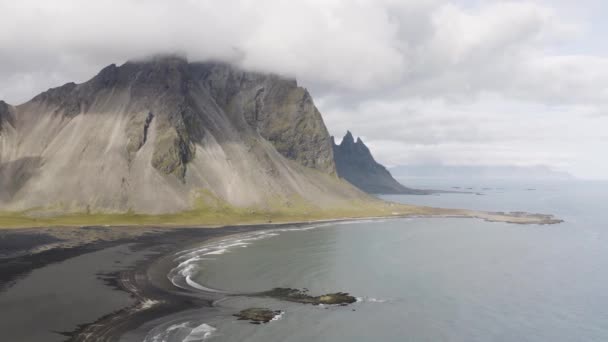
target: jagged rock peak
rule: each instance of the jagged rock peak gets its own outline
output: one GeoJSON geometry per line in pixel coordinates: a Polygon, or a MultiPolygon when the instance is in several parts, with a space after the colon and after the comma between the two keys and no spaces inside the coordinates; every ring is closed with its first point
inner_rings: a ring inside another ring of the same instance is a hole
{"type": "MultiPolygon", "coordinates": [[[[348,129],[340,144],[341,146],[360,145],[365,146],[365,145],[361,137],[358,137],[355,139],[351,131],[349,130],[348,129]]],[[[335,146],[335,139],[334,141],[332,136],[332,141],[335,146]]]]}
{"type": "Polygon", "coordinates": [[[354,138],[351,132],[350,133],[349,129],[343,138],[340,145],[349,145],[354,143],[354,138]]]}
{"type": "Polygon", "coordinates": [[[359,136],[355,141],[353,134],[349,131],[347,131],[340,144],[341,145],[336,145],[335,142],[333,143],[334,149],[334,155],[337,149],[341,156],[349,155],[349,159],[355,159],[363,161],[366,163],[375,163],[375,160],[368,147],[367,147],[359,136]]]}
{"type": "Polygon", "coordinates": [[[361,138],[357,138],[355,143],[352,132],[348,131],[339,145],[333,144],[334,150],[334,154],[338,175],[367,193],[382,194],[419,193],[419,191],[405,187],[395,180],[384,166],[376,162],[370,150],[364,143],[361,138]]]}

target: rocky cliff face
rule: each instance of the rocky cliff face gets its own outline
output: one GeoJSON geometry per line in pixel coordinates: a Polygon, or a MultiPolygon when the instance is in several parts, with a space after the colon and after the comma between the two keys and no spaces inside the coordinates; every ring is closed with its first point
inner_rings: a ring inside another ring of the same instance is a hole
{"type": "Polygon", "coordinates": [[[373,194],[424,194],[424,191],[408,188],[402,185],[393,178],[388,170],[382,165],[376,162],[369,149],[359,137],[355,142],[351,132],[347,132],[340,145],[336,145],[332,140],[334,154],[338,175],[365,192],[373,194]]]}
{"type": "Polygon", "coordinates": [[[0,101],[0,135],[3,129],[8,129],[8,126],[13,126],[14,124],[14,109],[9,105],[3,101],[0,101]]]}
{"type": "Polygon", "coordinates": [[[246,72],[222,63],[190,63],[181,57],[165,56],[137,62],[128,62],[121,66],[110,65],[89,81],[82,84],[71,83],[51,89],[16,107],[0,104],[0,210],[23,210],[31,208],[53,208],[64,211],[101,211],[159,213],[187,210],[200,201],[220,202],[241,207],[266,208],[304,202],[322,206],[340,205],[364,195],[336,177],[332,144],[322,119],[309,94],[294,81],[274,75],[246,72]]]}
{"type": "Polygon", "coordinates": [[[277,76],[252,73],[244,73],[221,64],[195,64],[193,68],[194,77],[208,89],[218,104],[238,127],[246,129],[252,128],[263,137],[272,143],[281,154],[306,166],[320,170],[326,173],[335,173],[335,167],[330,137],[319,112],[315,106],[310,95],[307,90],[298,86],[295,80],[285,79],[277,76]],[[243,117],[246,122],[241,122],[243,117]]]}

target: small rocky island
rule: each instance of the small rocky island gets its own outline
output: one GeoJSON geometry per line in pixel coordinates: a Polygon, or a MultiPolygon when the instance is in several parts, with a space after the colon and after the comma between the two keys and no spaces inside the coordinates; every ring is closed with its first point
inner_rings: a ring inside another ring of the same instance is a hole
{"type": "Polygon", "coordinates": [[[275,288],[269,291],[259,293],[255,296],[275,298],[279,300],[306,304],[321,305],[319,304],[330,305],[348,305],[356,302],[356,298],[347,293],[341,292],[326,294],[318,296],[310,296],[307,289],[299,290],[301,289],[285,288],[275,288]]]}
{"type": "MultiPolygon", "coordinates": [[[[345,306],[356,302],[358,300],[355,297],[343,292],[330,293],[318,296],[310,296],[307,289],[279,288],[275,288],[268,291],[252,294],[249,296],[273,298],[279,300],[305,304],[320,305],[336,305],[345,306]]],[[[253,324],[268,323],[283,312],[266,308],[248,308],[233,315],[240,320],[248,320],[253,324]]]]}
{"type": "Polygon", "coordinates": [[[264,308],[250,308],[241,311],[233,315],[240,320],[249,320],[251,324],[255,324],[268,323],[269,322],[282,313],[282,311],[278,310],[272,310],[264,308]]]}

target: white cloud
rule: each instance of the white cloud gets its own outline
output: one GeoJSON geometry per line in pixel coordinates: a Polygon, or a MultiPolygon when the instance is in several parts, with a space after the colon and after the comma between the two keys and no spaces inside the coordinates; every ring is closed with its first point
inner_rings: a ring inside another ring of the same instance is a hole
{"type": "Polygon", "coordinates": [[[380,160],[388,164],[413,163],[437,160],[449,163],[544,164],[595,177],[608,174],[608,162],[594,160],[589,153],[608,146],[602,127],[606,127],[608,114],[608,52],[598,47],[608,29],[598,14],[608,7],[603,1],[588,0],[573,6],[569,1],[371,0],[256,0],[198,1],[128,0],[88,1],[66,0],[46,1],[24,0],[18,1],[0,0],[0,98],[17,104],[48,88],[70,81],[83,82],[105,65],[155,53],[182,51],[193,60],[214,58],[232,61],[248,68],[294,76],[312,91],[331,131],[341,135],[347,128],[369,141],[380,160]]]}
{"type": "Polygon", "coordinates": [[[416,164],[425,163],[459,165],[514,165],[525,166],[548,165],[554,168],[571,171],[581,176],[596,178],[602,176],[605,171],[600,151],[608,148],[605,130],[608,125],[608,116],[596,116],[588,115],[590,108],[577,106],[557,107],[508,100],[492,95],[482,95],[475,102],[457,103],[440,100],[400,99],[392,101],[381,101],[373,100],[362,103],[356,108],[347,111],[328,105],[329,118],[328,123],[334,134],[340,135],[347,129],[357,132],[364,132],[361,137],[375,153],[377,159],[389,165],[416,164]],[[573,113],[580,113],[585,119],[573,120],[573,113]],[[374,113],[383,113],[374,117],[374,113]],[[596,158],[590,158],[594,153],[596,158]]]}

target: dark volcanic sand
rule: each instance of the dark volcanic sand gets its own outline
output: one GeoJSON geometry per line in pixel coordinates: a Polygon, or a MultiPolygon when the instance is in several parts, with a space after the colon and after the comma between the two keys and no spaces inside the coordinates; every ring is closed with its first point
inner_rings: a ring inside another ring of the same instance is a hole
{"type": "MultiPolygon", "coordinates": [[[[13,257],[0,259],[0,335],[2,341],[109,341],[147,321],[159,316],[193,307],[209,305],[209,301],[202,298],[185,299],[181,296],[172,297],[169,292],[156,288],[157,285],[169,287],[165,274],[149,275],[157,280],[155,285],[150,285],[147,280],[148,265],[162,255],[191,244],[198,244],[210,239],[252,230],[270,228],[266,226],[247,227],[243,226],[212,229],[197,228],[154,230],[152,234],[144,234],[137,237],[106,241],[98,241],[69,248],[53,248],[36,254],[23,254],[27,250],[45,244],[57,242],[55,238],[32,230],[0,232],[0,254],[12,254],[13,257]],[[151,309],[141,310],[141,301],[152,301],[156,303],[151,309]],[[10,242],[20,241],[19,248],[9,247],[10,242]],[[38,237],[30,240],[33,235],[38,237]]],[[[103,229],[119,229],[115,228],[99,228],[103,233],[103,229]]]]}
{"type": "MultiPolygon", "coordinates": [[[[167,276],[173,257],[171,252],[181,250],[193,245],[198,245],[210,239],[256,230],[282,228],[281,224],[216,228],[167,228],[97,227],[13,230],[0,232],[0,341],[117,341],[120,337],[124,341],[141,341],[146,332],[162,317],[187,314],[192,309],[210,306],[215,297],[207,293],[191,293],[178,289],[168,281],[167,276]]],[[[304,226],[308,223],[283,225],[291,227],[304,226]]]]}
{"type": "Polygon", "coordinates": [[[95,320],[99,317],[135,303],[128,293],[114,290],[103,283],[95,273],[102,272],[113,272],[123,269],[123,264],[130,265],[145,257],[145,253],[131,253],[129,245],[125,244],[74,257],[64,261],[52,264],[34,271],[0,294],[0,312],[3,317],[0,321],[0,329],[3,339],[10,341],[66,341],[66,337],[57,332],[70,332],[80,324],[95,320]]]}

